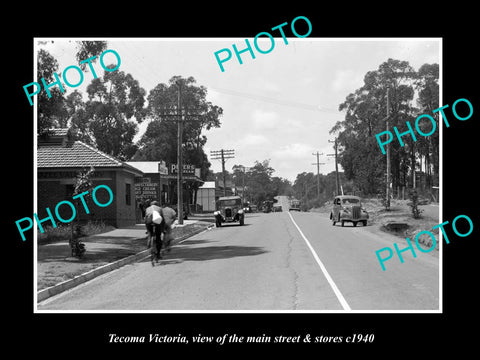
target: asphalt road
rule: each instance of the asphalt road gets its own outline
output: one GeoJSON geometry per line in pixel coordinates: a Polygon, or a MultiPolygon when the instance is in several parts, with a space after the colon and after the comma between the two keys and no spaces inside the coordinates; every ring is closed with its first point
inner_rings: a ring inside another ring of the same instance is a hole
{"type": "Polygon", "coordinates": [[[378,231],[372,226],[333,226],[325,214],[292,212],[282,212],[265,214],[261,213],[248,214],[244,226],[228,225],[199,234],[176,245],[158,266],[152,267],[148,259],[118,269],[38,304],[38,310],[189,310],[193,311],[212,310],[283,311],[304,310],[359,310],[439,310],[439,264],[438,253],[418,253],[415,259],[410,253],[404,252],[405,263],[401,264],[397,256],[385,263],[387,270],[383,272],[374,251],[397,242],[402,250],[402,239],[378,231]]]}

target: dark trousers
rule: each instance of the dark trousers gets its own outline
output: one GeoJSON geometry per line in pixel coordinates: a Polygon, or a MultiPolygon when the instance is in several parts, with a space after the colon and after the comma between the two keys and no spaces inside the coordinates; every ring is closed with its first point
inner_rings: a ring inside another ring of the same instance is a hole
{"type": "Polygon", "coordinates": [[[154,238],[151,245],[151,252],[155,254],[156,258],[159,259],[160,257],[160,253],[162,246],[161,233],[162,235],[163,229],[163,225],[151,224],[147,224],[146,226],[150,237],[154,237],[154,238]]]}

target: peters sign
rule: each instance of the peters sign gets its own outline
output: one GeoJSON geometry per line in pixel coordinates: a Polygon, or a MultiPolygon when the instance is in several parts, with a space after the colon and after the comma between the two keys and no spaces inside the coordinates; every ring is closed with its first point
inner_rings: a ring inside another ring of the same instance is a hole
{"type": "MultiPolygon", "coordinates": [[[[183,164],[183,169],[182,174],[185,175],[195,175],[195,166],[190,164],[183,164]]],[[[170,164],[170,173],[171,175],[175,175],[178,173],[178,169],[177,164],[170,164]]]]}

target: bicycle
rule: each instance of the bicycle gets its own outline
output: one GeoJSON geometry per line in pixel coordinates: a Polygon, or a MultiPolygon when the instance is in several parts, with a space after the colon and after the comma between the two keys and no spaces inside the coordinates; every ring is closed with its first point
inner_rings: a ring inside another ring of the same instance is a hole
{"type": "Polygon", "coordinates": [[[159,251],[159,256],[157,258],[157,250],[156,233],[157,229],[154,225],[151,230],[151,233],[149,232],[147,244],[147,248],[150,248],[150,259],[152,266],[155,266],[155,262],[158,263],[158,260],[162,258],[160,253],[159,251]]]}

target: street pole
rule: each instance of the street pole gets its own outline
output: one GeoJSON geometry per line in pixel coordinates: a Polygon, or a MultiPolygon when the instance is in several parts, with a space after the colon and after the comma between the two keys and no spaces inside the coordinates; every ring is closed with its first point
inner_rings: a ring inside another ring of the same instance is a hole
{"type": "Polygon", "coordinates": [[[226,150],[222,149],[219,151],[212,151],[210,152],[212,157],[212,159],[220,159],[222,163],[223,186],[224,190],[224,196],[226,196],[226,182],[225,159],[234,158],[234,150],[226,150]]]}
{"type": "Polygon", "coordinates": [[[245,202],[245,173],[246,169],[243,165],[242,167],[243,171],[242,182],[242,207],[245,202]]]}
{"type": "Polygon", "coordinates": [[[178,224],[183,225],[183,178],[182,179],[183,171],[182,144],[183,126],[183,114],[181,106],[181,87],[180,80],[177,80],[178,92],[178,110],[179,118],[177,122],[178,126],[177,137],[177,202],[178,220],[178,224]]]}
{"type": "Polygon", "coordinates": [[[317,199],[320,199],[320,175],[319,171],[320,165],[324,165],[326,163],[320,163],[319,160],[319,155],[323,155],[323,153],[319,154],[318,150],[316,153],[312,153],[312,155],[316,155],[317,159],[317,161],[316,163],[312,163],[312,165],[317,165],[317,199]]]}
{"type": "Polygon", "coordinates": [[[226,196],[226,177],[225,164],[224,151],[225,150],[221,149],[221,156],[222,168],[223,182],[224,196],[226,196]]]}
{"type": "MultiPolygon", "coordinates": [[[[390,146],[388,143],[386,153],[387,158],[386,189],[386,210],[389,211],[390,209],[390,173],[391,169],[390,156],[390,146]]],[[[387,135],[389,132],[389,87],[387,87],[387,101],[386,110],[387,114],[386,119],[386,127],[387,135]]]]}
{"type": "Polygon", "coordinates": [[[328,142],[333,143],[334,143],[334,147],[335,153],[333,154],[327,154],[327,156],[335,156],[335,162],[336,180],[336,195],[339,195],[340,193],[340,184],[338,168],[338,160],[337,143],[337,139],[336,137],[334,141],[328,140],[328,142]]]}
{"type": "Polygon", "coordinates": [[[184,121],[194,121],[203,115],[197,112],[199,110],[195,108],[189,109],[182,109],[182,97],[181,78],[176,81],[178,96],[176,109],[167,106],[164,110],[158,114],[162,119],[177,121],[177,202],[178,224],[183,224],[183,156],[182,151],[184,121]],[[194,110],[194,113],[189,111],[194,110]]]}

